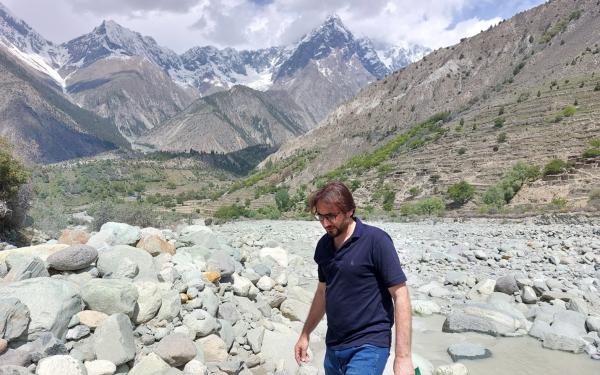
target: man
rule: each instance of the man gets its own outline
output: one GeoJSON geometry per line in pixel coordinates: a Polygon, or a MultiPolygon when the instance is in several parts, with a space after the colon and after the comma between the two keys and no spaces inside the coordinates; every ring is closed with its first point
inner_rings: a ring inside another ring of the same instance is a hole
{"type": "Polygon", "coordinates": [[[302,332],[295,346],[295,358],[299,365],[309,360],[307,353],[310,335],[326,312],[328,326],[326,338],[327,349],[324,362],[326,375],[355,375],[382,374],[389,355],[391,343],[391,329],[395,321],[396,338],[394,368],[394,375],[413,375],[414,371],[411,356],[411,309],[409,295],[406,285],[406,277],[401,267],[391,238],[383,230],[364,224],[354,216],[355,204],[351,193],[345,185],[339,182],[330,182],[309,197],[309,206],[327,233],[317,243],[314,259],[318,266],[319,283],[302,332]]]}

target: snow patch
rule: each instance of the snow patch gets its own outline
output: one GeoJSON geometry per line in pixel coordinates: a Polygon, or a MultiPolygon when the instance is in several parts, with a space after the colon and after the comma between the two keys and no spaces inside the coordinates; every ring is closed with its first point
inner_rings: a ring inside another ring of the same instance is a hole
{"type": "Polygon", "coordinates": [[[66,81],[61,76],[58,71],[48,64],[43,57],[37,54],[33,53],[28,53],[20,50],[13,45],[9,45],[8,48],[10,52],[31,67],[47,75],[55,81],[62,87],[64,92],[66,85],[66,81]]]}

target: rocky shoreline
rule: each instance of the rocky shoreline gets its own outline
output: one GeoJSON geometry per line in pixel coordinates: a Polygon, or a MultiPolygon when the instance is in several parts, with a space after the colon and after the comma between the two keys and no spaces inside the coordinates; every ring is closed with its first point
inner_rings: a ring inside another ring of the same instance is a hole
{"type": "MultiPolygon", "coordinates": [[[[6,246],[0,255],[0,374],[128,374],[320,374],[326,324],[322,322],[311,337],[312,363],[298,368],[293,359],[292,348],[307,313],[316,283],[316,267],[311,259],[315,243],[323,232],[318,223],[295,221],[245,221],[214,226],[189,225],[171,229],[138,228],[119,223],[106,223],[98,233],[90,233],[83,227],[66,229],[60,237],[36,246],[21,248],[6,246]]],[[[489,220],[473,220],[465,222],[377,223],[392,236],[409,280],[415,316],[439,315],[445,318],[441,331],[449,333],[473,332],[494,337],[532,336],[546,349],[573,353],[595,364],[600,355],[600,220],[586,217],[570,223],[528,221],[503,223],[489,220]]],[[[432,363],[425,352],[414,353],[423,374],[467,374],[470,361],[485,361],[495,351],[477,342],[458,341],[448,346],[446,363],[432,363]]]]}

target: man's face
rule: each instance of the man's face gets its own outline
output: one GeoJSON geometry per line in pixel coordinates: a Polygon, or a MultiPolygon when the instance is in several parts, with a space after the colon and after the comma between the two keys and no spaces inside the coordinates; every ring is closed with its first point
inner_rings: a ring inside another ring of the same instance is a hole
{"type": "Polygon", "coordinates": [[[319,221],[323,227],[330,236],[335,238],[344,233],[352,221],[352,212],[344,212],[337,206],[331,203],[318,201],[316,205],[316,214],[320,217],[319,221]]]}

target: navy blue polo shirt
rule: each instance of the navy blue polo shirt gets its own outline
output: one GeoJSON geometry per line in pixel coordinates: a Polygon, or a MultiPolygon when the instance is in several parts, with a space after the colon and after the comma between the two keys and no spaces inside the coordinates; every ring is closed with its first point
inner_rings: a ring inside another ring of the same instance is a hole
{"type": "Polygon", "coordinates": [[[407,281],[406,277],[402,269],[392,240],[386,232],[378,228],[364,224],[356,218],[356,225],[352,235],[339,250],[335,250],[333,238],[327,234],[320,239],[316,247],[314,259],[318,266],[319,282],[326,282],[326,311],[328,328],[325,342],[329,348],[336,350],[368,344],[383,347],[391,347],[391,330],[394,320],[393,301],[387,288],[407,281]]]}

